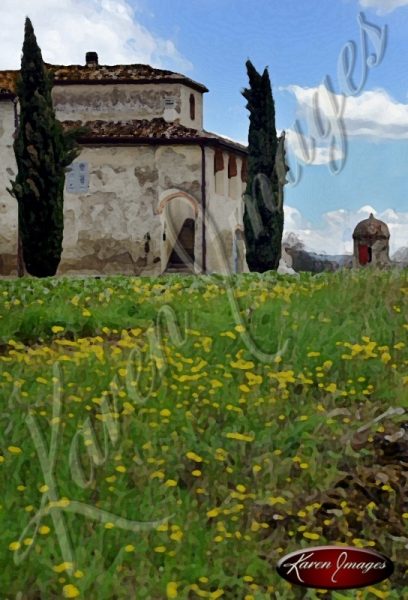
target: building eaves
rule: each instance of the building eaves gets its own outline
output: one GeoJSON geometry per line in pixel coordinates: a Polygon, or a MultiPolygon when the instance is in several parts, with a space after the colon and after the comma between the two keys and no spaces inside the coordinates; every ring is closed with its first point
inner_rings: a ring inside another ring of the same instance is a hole
{"type": "MultiPolygon", "coordinates": [[[[92,85],[121,84],[137,84],[172,83],[183,84],[202,93],[209,92],[207,87],[181,74],[166,70],[153,68],[148,65],[135,64],[131,65],[52,65],[46,63],[46,68],[54,76],[54,85],[71,85],[88,84],[92,85]]],[[[9,91],[15,93],[16,89],[16,84],[19,71],[15,70],[7,70],[5,71],[0,71],[0,87],[9,91]]]]}
{"type": "Polygon", "coordinates": [[[68,130],[78,127],[84,127],[88,130],[78,138],[79,144],[86,145],[103,144],[107,145],[180,144],[193,144],[223,147],[228,150],[233,150],[246,155],[248,151],[246,147],[227,138],[208,132],[187,127],[177,121],[168,122],[161,118],[156,118],[149,120],[145,119],[141,120],[119,121],[120,122],[96,120],[83,123],[79,121],[63,121],[64,129],[68,130]]]}

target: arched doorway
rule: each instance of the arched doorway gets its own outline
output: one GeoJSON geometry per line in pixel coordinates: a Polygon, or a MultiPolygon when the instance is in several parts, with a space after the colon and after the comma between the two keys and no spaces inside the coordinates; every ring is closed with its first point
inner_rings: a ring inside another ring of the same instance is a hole
{"type": "Polygon", "coordinates": [[[187,218],[183,223],[171,252],[166,269],[167,272],[172,271],[189,270],[193,270],[194,265],[195,227],[195,221],[191,218],[187,218]]]}
{"type": "Polygon", "coordinates": [[[163,273],[177,272],[194,273],[197,268],[197,263],[200,259],[200,251],[199,247],[200,241],[197,237],[197,228],[198,206],[196,199],[182,191],[172,190],[162,196],[158,211],[161,216],[162,228],[161,263],[163,273]]]}

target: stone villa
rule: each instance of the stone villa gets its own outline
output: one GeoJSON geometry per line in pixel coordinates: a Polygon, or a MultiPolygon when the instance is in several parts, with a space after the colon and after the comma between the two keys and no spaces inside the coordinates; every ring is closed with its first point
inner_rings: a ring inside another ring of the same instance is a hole
{"type": "MultiPolygon", "coordinates": [[[[96,52],[87,52],[85,65],[46,66],[54,75],[53,99],[57,117],[68,128],[81,124],[89,129],[80,140],[82,152],[67,174],[65,191],[63,252],[58,274],[129,274],[156,275],[166,272],[247,272],[243,231],[243,199],[247,168],[247,150],[244,145],[203,130],[203,95],[208,91],[206,87],[180,74],[143,65],[101,66],[96,52]]],[[[0,151],[2,167],[0,173],[0,275],[17,275],[17,202],[6,190],[16,173],[13,138],[18,122],[18,104],[14,93],[18,71],[0,71],[0,151]]]]}

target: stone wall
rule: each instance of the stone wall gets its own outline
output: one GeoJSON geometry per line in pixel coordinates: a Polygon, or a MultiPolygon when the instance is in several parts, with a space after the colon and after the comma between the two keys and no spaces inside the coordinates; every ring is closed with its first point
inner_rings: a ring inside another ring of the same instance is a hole
{"type": "MultiPolygon", "coordinates": [[[[89,193],[83,194],[65,194],[65,222],[64,249],[59,274],[79,271],[83,274],[118,273],[153,275],[164,272],[174,240],[169,237],[170,228],[165,220],[171,218],[178,229],[185,218],[195,218],[195,247],[196,273],[202,270],[201,149],[197,146],[153,146],[105,147],[84,147],[79,160],[89,163],[90,179],[89,193]]],[[[206,204],[207,212],[206,235],[206,266],[208,272],[223,272],[234,271],[233,241],[236,230],[242,229],[243,203],[241,196],[237,194],[233,197],[216,194],[213,167],[214,150],[206,148],[206,204]]]]}
{"type": "Polygon", "coordinates": [[[78,272],[82,274],[120,273],[152,275],[161,273],[165,267],[162,263],[163,219],[159,202],[166,199],[166,194],[174,196],[175,190],[188,195],[196,202],[200,203],[201,189],[201,152],[197,146],[172,146],[84,147],[79,160],[88,162],[90,177],[89,191],[84,194],[65,194],[65,218],[64,249],[58,273],[63,274],[78,272]]]}
{"type": "MultiPolygon", "coordinates": [[[[221,193],[216,192],[214,169],[214,150],[207,148],[206,153],[207,206],[207,213],[209,217],[206,236],[207,246],[207,270],[211,272],[227,273],[236,271],[233,256],[234,237],[237,230],[243,230],[243,216],[244,206],[242,195],[245,189],[245,185],[241,180],[241,173],[242,159],[236,156],[237,168],[237,174],[234,178],[228,179],[228,161],[230,155],[227,151],[223,152],[224,169],[217,174],[218,184],[222,177],[221,193]]],[[[244,272],[249,270],[244,260],[244,272]]]]}
{"type": "Polygon", "coordinates": [[[6,191],[10,185],[10,180],[14,179],[16,174],[16,165],[13,147],[13,136],[15,128],[14,105],[12,101],[8,100],[0,101],[0,163],[1,167],[0,172],[0,275],[17,275],[17,201],[6,191]]]}
{"type": "MultiPolygon", "coordinates": [[[[172,247],[169,239],[163,240],[168,215],[177,215],[177,228],[184,218],[195,218],[195,272],[202,270],[202,226],[201,201],[202,153],[200,147],[195,145],[97,146],[84,146],[77,162],[86,162],[89,173],[89,189],[82,193],[65,193],[64,206],[64,235],[62,259],[57,274],[88,274],[95,275],[116,273],[154,275],[164,272],[172,247]],[[172,201],[171,210],[165,210],[165,204],[172,201]]],[[[225,168],[221,176],[225,179],[224,194],[215,193],[214,150],[206,147],[206,197],[207,201],[206,252],[206,267],[209,272],[235,271],[234,250],[236,231],[242,228],[243,203],[240,192],[245,188],[240,179],[241,159],[237,157],[237,173],[235,181],[228,180],[227,166],[229,153],[225,152],[225,168]]],[[[17,203],[6,190],[16,173],[16,167],[13,148],[14,120],[14,106],[12,101],[0,101],[0,158],[2,166],[0,173],[0,275],[17,275],[17,203]]]]}
{"type": "Polygon", "coordinates": [[[93,85],[87,84],[54,86],[52,94],[57,116],[60,120],[80,120],[84,122],[90,120],[123,121],[135,119],[150,119],[162,117],[169,121],[179,119],[182,125],[202,129],[202,94],[181,84],[157,84],[115,84],[93,85]],[[189,99],[192,92],[194,94],[196,107],[196,118],[193,122],[190,117],[189,99]],[[173,100],[173,106],[166,106],[165,99],[173,100]]]}

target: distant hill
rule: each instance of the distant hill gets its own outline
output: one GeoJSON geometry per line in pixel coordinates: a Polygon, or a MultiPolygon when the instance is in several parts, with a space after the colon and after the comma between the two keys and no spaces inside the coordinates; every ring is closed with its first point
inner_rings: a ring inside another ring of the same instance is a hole
{"type": "MultiPolygon", "coordinates": [[[[284,239],[283,246],[288,254],[292,257],[293,262],[292,267],[296,272],[307,271],[314,273],[329,272],[333,272],[341,268],[351,268],[352,264],[352,255],[330,255],[313,252],[307,249],[304,244],[297,235],[293,233],[289,233],[284,239]]],[[[408,266],[408,247],[400,247],[391,257],[392,262],[400,266],[408,266]]]]}
{"type": "Polygon", "coordinates": [[[392,261],[396,262],[405,266],[408,266],[408,247],[401,247],[401,248],[397,250],[395,254],[392,257],[392,261]]]}
{"type": "Polygon", "coordinates": [[[352,255],[332,255],[320,254],[309,252],[304,249],[294,248],[286,248],[287,253],[292,257],[293,262],[292,266],[294,270],[298,272],[303,271],[307,271],[315,273],[328,272],[326,271],[333,272],[342,267],[351,267],[352,255]]]}

